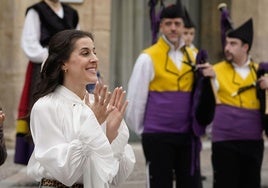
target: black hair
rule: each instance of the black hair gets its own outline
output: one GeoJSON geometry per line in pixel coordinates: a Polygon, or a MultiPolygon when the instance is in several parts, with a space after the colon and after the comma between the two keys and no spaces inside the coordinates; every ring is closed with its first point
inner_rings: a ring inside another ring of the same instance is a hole
{"type": "Polygon", "coordinates": [[[68,30],[64,30],[54,35],[51,39],[49,43],[48,52],[48,57],[45,62],[42,68],[41,73],[41,77],[40,82],[38,85],[37,91],[34,95],[34,101],[38,100],[39,98],[44,96],[54,91],[57,87],[59,85],[63,84],[64,72],[63,74],[62,66],[69,58],[74,49],[75,43],[78,39],[88,37],[94,41],[92,33],[79,30],[72,29],[68,30]]]}

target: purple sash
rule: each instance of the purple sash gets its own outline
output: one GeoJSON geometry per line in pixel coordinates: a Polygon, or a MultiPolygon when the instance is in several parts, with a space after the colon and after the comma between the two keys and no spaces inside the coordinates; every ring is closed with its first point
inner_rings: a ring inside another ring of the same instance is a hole
{"type": "Polygon", "coordinates": [[[150,91],[149,93],[148,100],[146,108],[144,123],[144,133],[159,133],[163,132],[176,133],[186,133],[190,132],[191,128],[191,92],[154,92],[150,91]]]}
{"type": "Polygon", "coordinates": [[[216,108],[215,115],[212,128],[212,141],[214,142],[218,141],[235,140],[258,140],[262,139],[262,133],[263,129],[261,121],[261,114],[259,110],[244,109],[232,106],[222,105],[217,105],[216,108]]]}

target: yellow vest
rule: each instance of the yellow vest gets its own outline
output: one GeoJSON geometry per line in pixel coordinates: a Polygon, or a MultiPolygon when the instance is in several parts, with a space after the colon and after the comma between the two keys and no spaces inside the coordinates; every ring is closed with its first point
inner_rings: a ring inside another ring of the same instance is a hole
{"type": "MultiPolygon", "coordinates": [[[[180,71],[168,55],[168,53],[170,48],[168,44],[164,40],[161,36],[157,43],[149,48],[144,50],[144,53],[147,53],[152,59],[155,75],[153,79],[150,83],[149,90],[152,91],[157,91],[161,92],[166,91],[178,91],[189,92],[192,90],[193,80],[193,74],[192,67],[183,62],[182,65],[180,71]]],[[[188,47],[182,47],[183,57],[183,61],[188,63],[195,64],[195,59],[194,52],[188,47]]]]}
{"type": "Polygon", "coordinates": [[[250,72],[246,78],[244,79],[235,71],[232,64],[228,62],[224,61],[214,65],[214,69],[216,73],[218,82],[219,82],[219,90],[217,93],[217,95],[222,105],[223,104],[244,108],[249,109],[259,109],[260,107],[259,101],[256,95],[256,87],[253,87],[239,94],[235,95],[236,92],[242,87],[248,86],[255,83],[257,79],[257,76],[255,70],[257,70],[258,66],[259,65],[253,62],[250,62],[250,72]],[[255,68],[251,67],[254,66],[255,68]]]}

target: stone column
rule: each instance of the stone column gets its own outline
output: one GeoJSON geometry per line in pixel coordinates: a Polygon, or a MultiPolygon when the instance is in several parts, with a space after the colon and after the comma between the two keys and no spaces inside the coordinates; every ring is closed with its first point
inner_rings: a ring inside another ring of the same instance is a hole
{"type": "Polygon", "coordinates": [[[243,0],[243,2],[240,0],[233,0],[232,3],[232,10],[231,14],[235,27],[239,26],[251,17],[253,18],[254,35],[252,48],[251,51],[252,58],[257,62],[264,61],[268,62],[268,55],[267,51],[268,47],[268,34],[267,36],[268,30],[268,26],[267,22],[268,18],[268,11],[267,13],[268,1],[266,0],[259,0],[257,1],[243,0]]]}
{"type": "MultiPolygon", "coordinates": [[[[209,60],[212,64],[218,61],[222,58],[222,48],[220,30],[220,12],[217,8],[220,2],[221,4],[223,0],[205,0],[207,1],[202,1],[201,6],[200,28],[200,48],[202,49],[206,49],[208,52],[209,56],[209,60]]],[[[228,6],[229,9],[233,8],[230,2],[232,1],[228,0],[224,1],[228,6]]]]}
{"type": "Polygon", "coordinates": [[[8,147],[12,147],[14,143],[15,133],[15,120],[17,116],[17,109],[20,96],[26,68],[27,60],[23,54],[20,45],[20,39],[22,24],[24,19],[25,9],[29,1],[11,0],[2,0],[0,8],[0,52],[1,56],[0,61],[0,81],[1,79],[0,89],[1,93],[0,98],[0,103],[6,115],[6,120],[4,123],[4,129],[6,141],[8,147]]]}

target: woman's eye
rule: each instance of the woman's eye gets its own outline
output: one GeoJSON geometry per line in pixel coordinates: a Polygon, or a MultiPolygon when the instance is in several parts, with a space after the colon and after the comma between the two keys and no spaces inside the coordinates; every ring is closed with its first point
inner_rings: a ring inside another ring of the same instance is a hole
{"type": "Polygon", "coordinates": [[[89,56],[94,54],[95,56],[96,54],[96,52],[94,51],[85,51],[81,52],[81,55],[84,56],[89,56]]]}
{"type": "Polygon", "coordinates": [[[87,52],[83,52],[82,54],[83,56],[87,56],[91,53],[87,52]]]}

